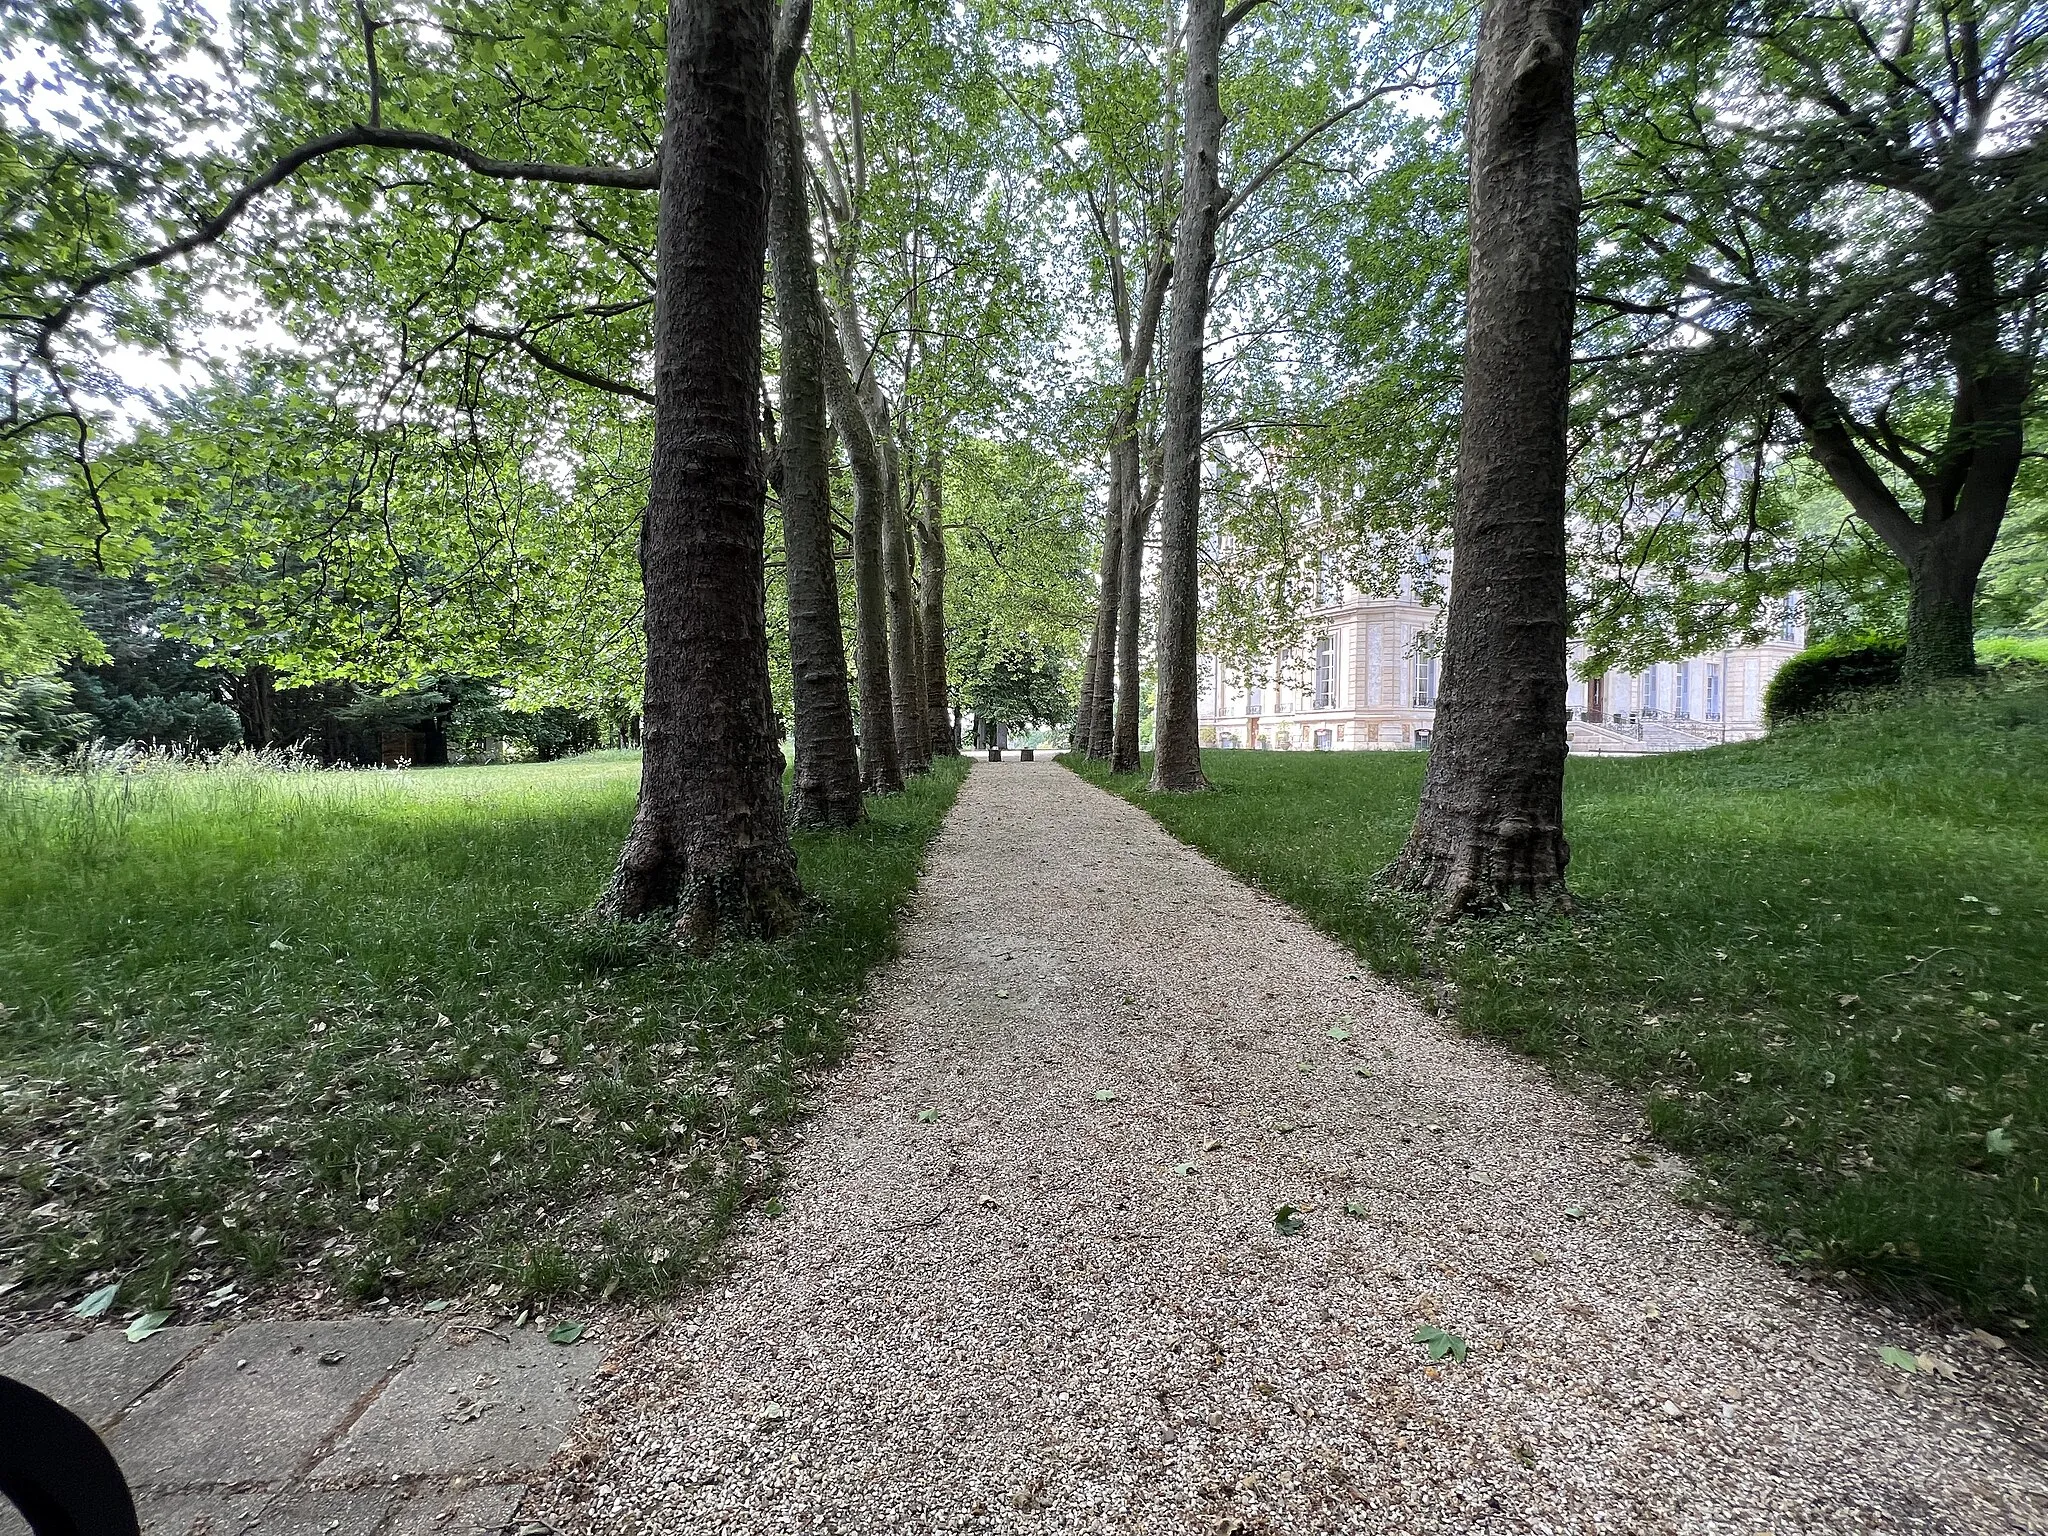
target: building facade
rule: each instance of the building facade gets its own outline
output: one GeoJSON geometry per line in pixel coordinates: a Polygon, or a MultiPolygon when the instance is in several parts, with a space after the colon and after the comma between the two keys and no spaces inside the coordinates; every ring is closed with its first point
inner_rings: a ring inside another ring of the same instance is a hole
{"type": "MultiPolygon", "coordinates": [[[[1303,651],[1242,668],[1204,659],[1200,735],[1204,746],[1274,750],[1398,750],[1426,747],[1433,725],[1442,665],[1430,642],[1438,631],[1439,609],[1416,598],[1406,582],[1400,595],[1382,598],[1345,591],[1314,611],[1310,641],[1303,651]]],[[[1568,711],[1572,751],[1582,753],[1624,755],[1685,749],[1761,735],[1763,693],[1779,666],[1804,646],[1804,624],[1795,604],[1788,604],[1772,639],[1762,644],[1720,649],[1634,671],[1581,676],[1585,647],[1571,647],[1568,711]]]]}

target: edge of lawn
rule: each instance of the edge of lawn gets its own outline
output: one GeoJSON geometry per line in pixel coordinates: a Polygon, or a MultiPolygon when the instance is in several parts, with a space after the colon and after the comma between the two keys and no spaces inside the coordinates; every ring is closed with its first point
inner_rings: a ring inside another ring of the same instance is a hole
{"type": "Polygon", "coordinates": [[[523,781],[475,775],[271,778],[166,780],[160,828],[140,814],[86,876],[51,858],[19,871],[7,896],[22,919],[0,953],[11,1009],[0,1012],[0,1283],[0,1331],[64,1318],[90,1293],[120,1286],[102,1320],[163,1311],[176,1323],[285,1308],[458,1298],[500,1307],[661,1298],[718,1271],[725,1235],[751,1204],[774,1212],[781,1157],[820,1080],[850,1049],[871,973],[899,953],[903,916],[970,765],[944,757],[899,795],[871,798],[859,826],[793,835],[810,907],[796,932],[779,942],[731,941],[699,955],[663,937],[659,924],[592,925],[583,916],[633,814],[631,792],[613,783],[560,802],[521,799],[523,781]]]}
{"type": "MultiPolygon", "coordinates": [[[[1543,1065],[1570,1091],[1637,1116],[1651,1137],[1687,1159],[1694,1175],[1679,1192],[1680,1200],[1716,1215],[1740,1234],[1759,1237],[1776,1263],[1809,1279],[1853,1285],[1913,1310],[1997,1327],[2035,1353],[2046,1343],[2030,1331],[2038,1325],[2044,1223],[2034,1198],[1993,1184],[2023,1182],[2038,1133],[2039,1083],[2038,1020],[2029,1032],[2024,1018],[1993,1019],[1972,1002],[1999,985],[1992,973],[2041,975],[2013,956],[2024,937],[1979,938],[1985,953],[1947,956],[1964,962],[1941,999],[1960,1008],[1930,1024],[1949,1033],[1907,1077],[1920,1098],[1904,1108],[1863,1100],[1862,1120],[1805,1103],[1824,1100],[1846,1055],[1863,1067],[1857,1024],[1892,1030],[1894,1008],[1909,1030],[1929,1022],[1912,1008],[1930,997],[1872,996],[1870,1006],[1843,981],[1809,984],[1825,997],[1775,1000],[1757,978],[1730,980],[1719,994],[1692,972],[1678,991],[1707,994],[1676,1003],[1649,995],[1621,1005],[1593,995],[1590,976],[1603,951],[1637,939],[1642,917],[1684,918],[1683,912],[1641,913],[1638,889],[1601,890],[1572,917],[1526,908],[1440,930],[1432,926],[1427,901],[1381,886],[1369,867],[1378,861],[1358,853],[1338,870],[1295,868],[1303,823],[1259,823],[1257,807],[1240,799],[1232,816],[1201,824],[1203,794],[1162,804],[1141,775],[1113,775],[1104,764],[1062,753],[1058,761],[1078,777],[1139,807],[1173,836],[1261,891],[1280,899],[1386,980],[1405,989],[1455,1029],[1506,1045],[1543,1065]],[[1957,1061],[1982,1046],[2002,1055],[2006,1076],[1979,1082],[1991,1102],[1932,1106],[1921,1101],[1955,1093],[1939,1084],[1974,1081],[1958,1072],[1957,1061]],[[1974,1108],[1993,1117],[2015,1103],[2023,1110],[2015,1128],[2022,1157],[1985,1157],[1985,1131],[1973,1118],[1958,1150],[1955,1121],[1974,1108]],[[1661,1040],[1692,1080],[1674,1082],[1645,1046],[1623,1045],[1637,1021],[1676,1032],[1661,1040]],[[1878,1174],[1847,1168],[1854,1157],[1871,1167],[1865,1137],[1883,1158],[1903,1165],[1878,1174]],[[1778,1114],[1787,1107],[1806,1113],[1807,1127],[1780,1135],[1778,1114]],[[2005,1228],[1996,1254],[1972,1224],[2005,1228]],[[1693,1031],[1721,1013],[1716,1039],[1693,1031]],[[1189,815],[1174,818],[1169,805],[1189,801],[1189,815]],[[1782,1070],[1792,1085],[1762,1086],[1782,1070]],[[1898,1132],[1882,1146],[1873,1128],[1898,1132]],[[1279,846],[1263,846],[1261,832],[1269,833],[1279,846]],[[1889,1114],[1897,1126],[1876,1125],[1889,1114]]],[[[2041,901],[2038,838],[2022,834],[2030,864],[2014,874],[2012,894],[2000,897],[1994,876],[1978,868],[1950,913],[1997,913],[2001,898],[2014,918],[2041,901]]],[[[2003,709],[2012,715],[1995,726],[2037,728],[2048,674],[1986,680],[1972,694],[1987,718],[2003,709]]],[[[1717,758],[1730,785],[1773,787],[1778,775],[1769,759],[1777,745],[1758,742],[1687,755],[1696,769],[1717,758]]],[[[1399,808],[1388,799],[1349,829],[1339,821],[1312,823],[1318,835],[1370,831],[1377,842],[1413,816],[1413,795],[1399,808]]],[[[1587,762],[1578,793],[1606,797],[1611,833],[1612,801],[1629,793],[1625,766],[1587,762]]],[[[1787,754],[1825,760],[1833,726],[1787,731],[1787,754]]],[[[1967,814],[1996,821],[1999,811],[2035,818],[2034,791],[1967,814]]],[[[1839,733],[1852,746],[1870,735],[1877,715],[1839,721],[1839,733]]],[[[1910,777],[1910,766],[1884,762],[1874,775],[1865,761],[1849,771],[1848,778],[1910,777]]],[[[1388,779],[1421,781],[1421,754],[1401,754],[1410,763],[1386,765],[1388,779]]],[[[2008,784],[2030,773],[2039,744],[2030,744],[2009,763],[2008,784]]],[[[1845,801],[1844,786],[1823,781],[1816,786],[1825,800],[1845,801]]],[[[1701,922],[1697,940],[1710,955],[1721,938],[1701,922]]],[[[1794,879],[1792,898],[1806,901],[1803,888],[1827,883],[1794,879]]],[[[1870,914],[1864,913],[1863,947],[1874,950],[1870,914]]],[[[1938,928],[1912,943],[1918,952],[1935,936],[1952,943],[1938,928]]],[[[1982,827],[1958,825],[1957,837],[1987,835],[1982,827]]],[[[1277,794],[1242,786],[1222,792],[1277,794]]],[[[1873,891],[1867,899],[1881,906],[1887,896],[1873,891]]],[[[2044,997],[2025,1004],[2039,1013],[2044,997]]],[[[1647,906],[1680,905],[1660,898],[1647,906]]]]}

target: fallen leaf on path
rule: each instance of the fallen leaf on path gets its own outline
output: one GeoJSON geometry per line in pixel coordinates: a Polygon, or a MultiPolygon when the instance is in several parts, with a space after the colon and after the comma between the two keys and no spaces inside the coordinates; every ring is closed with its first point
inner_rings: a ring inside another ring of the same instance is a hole
{"type": "Polygon", "coordinates": [[[1274,1229],[1281,1235],[1293,1235],[1301,1231],[1305,1223],[1305,1218],[1299,1210],[1291,1205],[1283,1204],[1275,1209],[1273,1217],[1274,1229]]]}
{"type": "Polygon", "coordinates": [[[74,1315],[83,1318],[95,1318],[103,1315],[109,1310],[119,1291],[120,1285],[117,1281],[92,1292],[71,1309],[74,1315]]]}
{"type": "Polygon", "coordinates": [[[1422,1343],[1428,1346],[1428,1354],[1430,1362],[1438,1362],[1447,1357],[1458,1363],[1465,1363],[1469,1346],[1466,1340],[1459,1336],[1432,1325],[1418,1325],[1412,1336],[1412,1342],[1422,1343]]]}
{"type": "Polygon", "coordinates": [[[574,1344],[584,1335],[587,1325],[584,1321],[570,1320],[559,1324],[550,1330],[547,1336],[550,1342],[565,1346],[574,1344]]]}
{"type": "Polygon", "coordinates": [[[125,1337],[131,1342],[139,1342],[159,1331],[168,1323],[171,1314],[166,1311],[154,1311],[140,1316],[133,1320],[125,1331],[125,1337]]]}
{"type": "Polygon", "coordinates": [[[1329,1038],[1340,1043],[1350,1038],[1350,1031],[1340,1026],[1334,1026],[1327,1031],[1329,1038]]]}

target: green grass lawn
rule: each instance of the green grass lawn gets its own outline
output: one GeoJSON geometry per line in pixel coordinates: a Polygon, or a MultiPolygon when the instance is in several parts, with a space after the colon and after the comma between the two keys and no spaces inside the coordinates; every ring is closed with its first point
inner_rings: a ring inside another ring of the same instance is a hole
{"type": "Polygon", "coordinates": [[[0,1280],[13,1306],[47,1304],[118,1279],[121,1309],[174,1305],[188,1319],[229,1294],[308,1285],[367,1297],[491,1291],[506,1299],[659,1294],[700,1271],[736,1208],[773,1187],[773,1130],[795,1113],[805,1073],[840,1053],[865,973],[894,949],[897,914],[965,769],[956,762],[870,809],[860,829],[797,838],[802,877],[819,908],[795,938],[689,956],[642,928],[591,929],[578,921],[607,876],[633,811],[638,758],[606,753],[555,764],[406,772],[283,772],[240,767],[62,778],[0,771],[0,1280]]]}
{"type": "Polygon", "coordinates": [[[2048,1268],[2048,804],[2048,669],[2015,666],[1983,683],[1785,728],[1765,741],[1655,759],[1572,761],[1566,791],[1577,919],[1524,913],[1433,930],[1422,906],[1377,884],[1412,821],[1425,760],[1416,754],[1205,753],[1214,794],[1155,798],[1136,780],[1085,770],[1236,873],[1299,909],[1375,967],[1451,1010],[1465,1027],[1639,1091],[1652,1131],[1696,1160],[1700,1198],[1766,1233],[1786,1264],[1920,1293],[1998,1328],[2040,1328],[2048,1268]]]}

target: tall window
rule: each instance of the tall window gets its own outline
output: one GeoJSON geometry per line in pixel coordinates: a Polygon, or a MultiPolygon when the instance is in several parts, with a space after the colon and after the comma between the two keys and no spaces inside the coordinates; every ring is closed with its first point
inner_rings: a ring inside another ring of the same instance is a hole
{"type": "Polygon", "coordinates": [[[1654,715],[1659,708],[1657,682],[1657,668],[1653,665],[1641,674],[1638,687],[1639,709],[1642,714],[1654,715]]]}
{"type": "Polygon", "coordinates": [[[1317,639],[1314,655],[1313,707],[1320,710],[1335,707],[1334,692],[1335,674],[1333,637],[1327,632],[1317,639]]]}
{"type": "Polygon", "coordinates": [[[1781,613],[1780,638],[1784,643],[1796,644],[1798,640],[1799,616],[1799,608],[1797,594],[1787,595],[1781,613]]]}
{"type": "Polygon", "coordinates": [[[1253,681],[1248,684],[1248,695],[1247,712],[1248,716],[1258,716],[1264,714],[1264,688],[1262,682],[1253,681]]]}
{"type": "Polygon", "coordinates": [[[1722,713],[1722,686],[1721,669],[1718,663],[1706,663],[1705,668],[1705,715],[1708,720],[1720,720],[1722,713]]]}
{"type": "Polygon", "coordinates": [[[1413,684],[1411,695],[1412,707],[1433,707],[1436,702],[1439,674],[1439,659],[1433,652],[1425,649],[1417,652],[1412,661],[1412,672],[1413,684]]]}
{"type": "Polygon", "coordinates": [[[1691,683],[1691,662],[1680,662],[1675,665],[1675,688],[1674,711],[1677,717],[1687,719],[1692,718],[1691,683]]]}

